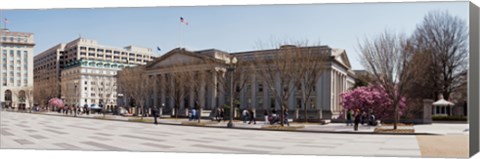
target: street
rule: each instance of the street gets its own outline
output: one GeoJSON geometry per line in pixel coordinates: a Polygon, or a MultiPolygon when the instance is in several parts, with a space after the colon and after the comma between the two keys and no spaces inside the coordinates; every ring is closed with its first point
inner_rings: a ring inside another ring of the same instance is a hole
{"type": "Polygon", "coordinates": [[[42,149],[59,150],[63,149],[76,150],[100,150],[123,151],[151,151],[174,152],[198,152],[231,153],[278,154],[304,154],[349,156],[354,155],[383,156],[399,156],[422,157],[416,135],[370,135],[288,132],[251,130],[242,130],[222,128],[209,128],[167,125],[161,125],[79,118],[8,112],[2,111],[1,116],[0,149],[17,149],[21,148],[32,149],[42,149]]]}

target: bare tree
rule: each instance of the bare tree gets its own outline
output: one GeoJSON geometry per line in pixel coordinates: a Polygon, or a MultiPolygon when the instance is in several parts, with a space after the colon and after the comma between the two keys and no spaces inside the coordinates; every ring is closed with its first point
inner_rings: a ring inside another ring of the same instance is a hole
{"type": "Polygon", "coordinates": [[[141,121],[145,113],[145,102],[152,88],[155,78],[156,77],[150,77],[145,74],[145,66],[138,66],[134,67],[129,67],[125,68],[121,71],[118,72],[117,77],[117,82],[119,86],[120,84],[123,90],[126,98],[130,98],[134,100],[137,109],[137,111],[139,107],[141,111],[141,121]]]}
{"type": "MultiPolygon", "coordinates": [[[[255,74],[255,69],[254,71],[252,59],[247,60],[245,59],[238,59],[236,63],[234,64],[230,62],[228,63],[236,66],[232,66],[234,67],[233,72],[229,72],[226,70],[216,70],[217,74],[223,74],[225,71],[225,76],[227,76],[228,77],[219,78],[217,79],[217,83],[213,83],[213,81],[209,81],[211,85],[215,84],[219,87],[218,90],[221,93],[225,94],[229,94],[229,96],[233,96],[233,101],[237,101],[240,97],[240,93],[236,92],[241,92],[246,88],[248,81],[252,78],[252,74],[255,74]],[[230,89],[234,89],[233,94],[230,94],[230,89]],[[231,83],[232,81],[233,85],[231,87],[231,83]]],[[[224,67],[232,67],[227,65],[226,63],[224,67]]],[[[232,106],[227,109],[235,108],[236,107],[232,106]]],[[[229,114],[233,116],[235,114],[229,114]]],[[[230,60],[232,59],[228,59],[226,60],[230,60]]],[[[237,102],[233,102],[234,104],[237,102]]],[[[255,57],[250,57],[253,58],[255,57]]]]}
{"type": "Polygon", "coordinates": [[[424,72],[422,72],[422,76],[416,76],[417,88],[422,87],[431,91],[431,93],[426,97],[436,99],[439,94],[442,94],[445,99],[449,99],[450,94],[461,86],[461,75],[466,72],[468,65],[468,32],[467,23],[462,19],[456,16],[451,15],[446,11],[432,11],[425,16],[422,23],[418,25],[411,39],[412,43],[411,48],[417,57],[423,60],[417,67],[421,67],[424,72]],[[420,81],[422,81],[429,81],[426,83],[420,81]]]}
{"type": "MultiPolygon", "coordinates": [[[[17,110],[21,110],[20,109],[19,105],[24,103],[25,107],[26,110],[26,102],[27,104],[26,93],[26,89],[24,88],[17,88],[13,90],[12,91],[13,95],[16,97],[16,101],[15,99],[14,102],[17,106],[17,110]]],[[[23,106],[22,109],[24,109],[23,106]]]]}
{"type": "Polygon", "coordinates": [[[281,126],[284,126],[284,113],[288,106],[288,97],[292,94],[296,92],[296,87],[300,82],[299,77],[304,77],[305,73],[304,69],[299,64],[303,62],[300,54],[302,53],[302,49],[295,46],[289,45],[284,45],[280,47],[278,45],[274,44],[275,47],[279,47],[279,49],[272,50],[269,52],[263,53],[255,57],[254,64],[257,70],[263,81],[267,84],[268,88],[272,93],[277,104],[280,105],[281,114],[280,117],[281,122],[281,126]]]}
{"type": "Polygon", "coordinates": [[[188,83],[193,81],[196,79],[192,79],[193,75],[190,71],[180,66],[172,66],[172,73],[167,76],[166,84],[170,86],[170,87],[166,89],[172,93],[169,93],[165,94],[171,98],[174,102],[174,114],[175,118],[178,118],[178,113],[181,102],[185,100],[185,99],[188,95],[190,90],[195,85],[191,83],[189,85],[188,83]]]}
{"type": "MultiPolygon", "coordinates": [[[[302,106],[304,109],[304,116],[305,122],[308,122],[307,105],[308,101],[312,96],[318,88],[316,88],[316,84],[322,74],[326,69],[327,62],[329,54],[324,53],[317,49],[307,47],[303,48],[299,48],[300,53],[297,54],[297,58],[303,62],[299,63],[300,70],[299,74],[303,74],[303,76],[298,77],[300,87],[301,87],[302,106]]],[[[320,109],[320,115],[322,110],[320,109]]]]}
{"type": "Polygon", "coordinates": [[[380,86],[384,88],[390,99],[394,102],[392,103],[394,114],[394,129],[397,129],[397,125],[399,118],[399,105],[401,97],[405,95],[407,83],[413,77],[411,71],[415,70],[409,62],[412,54],[405,50],[410,47],[410,44],[408,43],[403,35],[397,35],[386,31],[372,40],[366,38],[363,42],[363,44],[359,44],[359,48],[361,52],[362,63],[367,70],[373,74],[375,80],[380,86]]]}
{"type": "Polygon", "coordinates": [[[45,109],[48,110],[48,103],[49,99],[60,96],[57,93],[59,92],[55,89],[59,88],[60,84],[61,83],[56,82],[57,80],[53,78],[52,78],[47,81],[48,82],[39,83],[35,83],[33,92],[34,96],[34,103],[40,104],[44,110],[45,109]],[[56,85],[54,86],[52,88],[52,85],[56,85]]]}
{"type": "Polygon", "coordinates": [[[116,88],[116,82],[114,79],[116,78],[108,77],[102,77],[98,76],[96,81],[97,83],[97,91],[98,95],[103,103],[102,111],[103,113],[103,117],[105,118],[106,113],[107,109],[107,105],[112,102],[113,92],[114,94],[114,88],[116,88]]]}

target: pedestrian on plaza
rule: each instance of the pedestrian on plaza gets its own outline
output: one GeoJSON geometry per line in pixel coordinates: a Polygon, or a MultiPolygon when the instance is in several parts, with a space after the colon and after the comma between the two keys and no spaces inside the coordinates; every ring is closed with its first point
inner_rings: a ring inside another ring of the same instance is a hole
{"type": "Polygon", "coordinates": [[[361,114],[359,109],[358,108],[355,112],[354,117],[354,130],[357,131],[358,131],[358,126],[360,122],[361,118],[361,114]]]}
{"type": "Polygon", "coordinates": [[[367,117],[367,115],[365,111],[362,111],[361,116],[361,125],[364,125],[365,123],[365,121],[367,117]]]}
{"type": "Polygon", "coordinates": [[[351,109],[347,110],[347,114],[346,115],[347,120],[346,123],[347,121],[347,126],[352,125],[353,111],[354,110],[349,110],[351,109]]]}
{"type": "Polygon", "coordinates": [[[246,109],[245,108],[242,112],[243,123],[246,123],[247,119],[247,118],[249,115],[248,114],[248,110],[246,109]]]}
{"type": "Polygon", "coordinates": [[[196,109],[194,108],[192,108],[191,113],[191,119],[189,120],[196,120],[197,116],[196,118],[197,114],[196,109]]]}
{"type": "Polygon", "coordinates": [[[248,108],[249,120],[248,124],[251,124],[252,120],[255,125],[256,123],[255,117],[254,113],[253,108],[250,108],[249,110],[248,108]]]}
{"type": "Polygon", "coordinates": [[[269,121],[271,125],[276,124],[274,123],[278,122],[278,117],[276,113],[276,110],[274,109],[273,108],[271,116],[269,117],[269,121]]]}
{"type": "Polygon", "coordinates": [[[221,120],[225,120],[224,115],[225,112],[223,106],[221,109],[221,113],[220,114],[221,120]]]}
{"type": "Polygon", "coordinates": [[[222,107],[218,107],[217,110],[217,120],[219,123],[222,119],[223,121],[223,112],[224,114],[223,109],[222,107]]]}
{"type": "Polygon", "coordinates": [[[376,120],[375,116],[373,112],[371,112],[369,119],[369,125],[374,126],[378,125],[377,124],[375,120],[376,120]]]}
{"type": "Polygon", "coordinates": [[[288,125],[286,126],[289,126],[288,115],[288,109],[286,108],[285,107],[283,115],[284,117],[284,123],[288,125]]]}
{"type": "Polygon", "coordinates": [[[159,110],[157,108],[153,108],[152,112],[154,119],[154,124],[157,125],[158,125],[157,118],[158,116],[159,118],[159,110]]]}
{"type": "Polygon", "coordinates": [[[265,120],[264,118],[265,122],[265,125],[269,123],[268,117],[269,119],[268,112],[266,109],[264,112],[264,116],[265,120]]]}

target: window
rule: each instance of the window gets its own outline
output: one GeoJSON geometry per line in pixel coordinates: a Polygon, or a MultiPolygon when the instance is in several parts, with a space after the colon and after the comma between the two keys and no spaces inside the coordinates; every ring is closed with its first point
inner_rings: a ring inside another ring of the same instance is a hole
{"type": "Polygon", "coordinates": [[[91,93],[91,97],[95,97],[95,93],[91,93]]]}
{"type": "Polygon", "coordinates": [[[84,87],[84,90],[87,90],[87,87],[84,87]]]}
{"type": "Polygon", "coordinates": [[[263,84],[259,84],[258,87],[258,92],[263,92],[263,84]]]}

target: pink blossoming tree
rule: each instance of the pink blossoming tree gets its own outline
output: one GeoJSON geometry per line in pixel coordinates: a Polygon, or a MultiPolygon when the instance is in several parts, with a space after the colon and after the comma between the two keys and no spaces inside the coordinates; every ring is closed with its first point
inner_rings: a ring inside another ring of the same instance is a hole
{"type": "MultiPolygon", "coordinates": [[[[371,86],[357,87],[356,89],[345,92],[340,95],[342,100],[342,105],[345,110],[355,110],[357,109],[362,110],[368,113],[371,111],[373,112],[377,119],[393,119],[394,113],[394,108],[393,101],[389,97],[385,90],[381,87],[376,85],[369,85],[371,86]]],[[[399,113],[401,116],[406,107],[406,99],[402,96],[399,105],[399,113]]]]}
{"type": "Polygon", "coordinates": [[[62,100],[57,98],[53,98],[49,100],[49,105],[55,107],[60,108],[64,107],[64,104],[62,100]]]}

